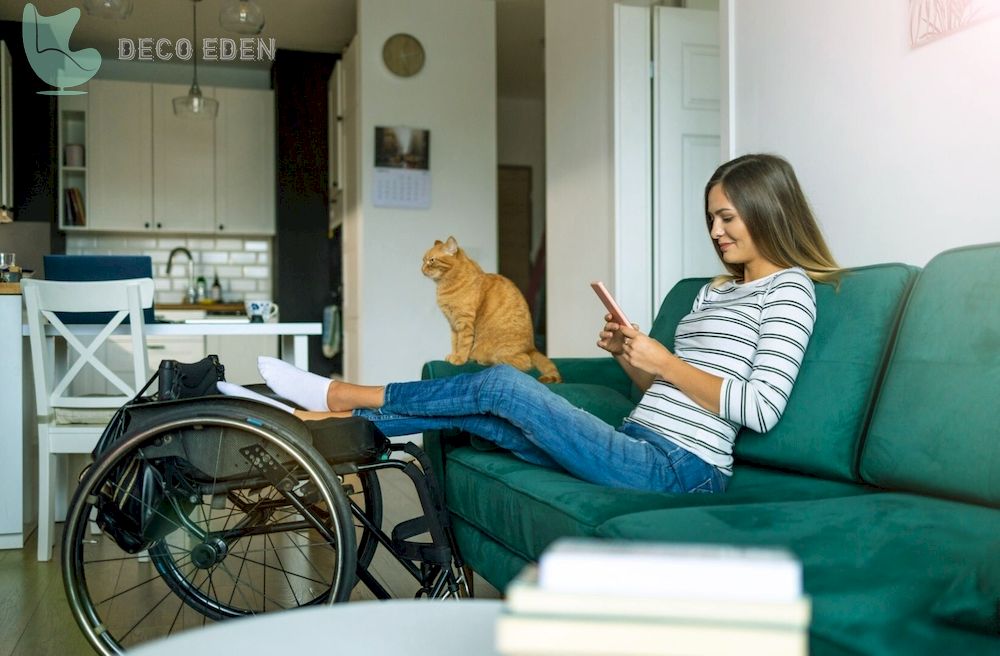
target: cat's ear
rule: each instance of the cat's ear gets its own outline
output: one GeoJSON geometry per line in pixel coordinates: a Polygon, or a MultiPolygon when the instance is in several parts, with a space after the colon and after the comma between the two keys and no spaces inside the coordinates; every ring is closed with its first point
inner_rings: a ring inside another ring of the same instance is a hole
{"type": "Polygon", "coordinates": [[[450,236],[445,244],[446,250],[449,254],[454,255],[458,250],[458,244],[453,236],[450,236]]]}
{"type": "Polygon", "coordinates": [[[435,240],[434,242],[434,246],[438,246],[442,245],[443,242],[439,240],[435,240]]]}

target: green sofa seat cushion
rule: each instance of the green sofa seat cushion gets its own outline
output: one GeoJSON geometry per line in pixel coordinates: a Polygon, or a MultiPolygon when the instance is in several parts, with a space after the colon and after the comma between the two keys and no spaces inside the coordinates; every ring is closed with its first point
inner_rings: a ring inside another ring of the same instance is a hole
{"type": "Polygon", "coordinates": [[[769,503],[743,507],[735,505],[642,512],[611,519],[596,530],[600,537],[695,543],[717,543],[747,546],[784,546],[796,554],[803,563],[804,587],[813,600],[813,618],[810,630],[810,648],[813,655],[849,653],[894,654],[996,653],[998,640],[983,633],[961,629],[936,619],[931,609],[975,557],[1000,534],[1000,513],[993,509],[946,500],[899,493],[883,493],[797,503],[769,503]]]}
{"type": "Polygon", "coordinates": [[[997,411],[1000,394],[1000,302],[991,276],[1000,268],[1000,243],[945,251],[931,260],[919,277],[907,305],[864,448],[860,471],[866,480],[882,487],[967,500],[1000,508],[1000,434],[997,411]]]}
{"type": "Polygon", "coordinates": [[[874,488],[765,469],[748,465],[738,469],[727,492],[719,494],[693,494],[679,495],[608,488],[579,480],[566,473],[526,463],[504,451],[483,451],[466,447],[450,451],[444,480],[447,502],[450,511],[525,559],[534,560],[557,537],[593,535],[598,526],[617,516],[647,510],[703,505],[729,505],[775,500],[799,500],[849,495],[864,494],[874,488]]]}

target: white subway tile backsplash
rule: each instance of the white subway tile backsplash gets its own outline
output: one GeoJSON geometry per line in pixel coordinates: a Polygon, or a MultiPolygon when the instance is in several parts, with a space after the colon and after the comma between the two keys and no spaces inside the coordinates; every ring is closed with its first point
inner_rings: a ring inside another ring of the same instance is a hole
{"type": "Polygon", "coordinates": [[[239,239],[218,239],[214,241],[214,249],[220,251],[242,251],[244,247],[243,241],[239,239]]]}
{"type": "Polygon", "coordinates": [[[223,252],[201,252],[201,264],[226,264],[229,260],[229,253],[223,252]]]}
{"type": "Polygon", "coordinates": [[[232,292],[253,292],[257,291],[257,285],[256,281],[243,279],[240,278],[231,280],[229,286],[232,292]]]}
{"type": "Polygon", "coordinates": [[[184,238],[170,237],[162,237],[157,239],[157,244],[159,248],[171,249],[179,247],[187,247],[187,242],[184,238]]]}
{"type": "Polygon", "coordinates": [[[166,274],[166,265],[171,249],[181,246],[189,248],[195,262],[194,270],[195,276],[204,276],[210,284],[217,272],[226,302],[240,302],[249,297],[269,299],[272,293],[271,268],[271,241],[257,237],[245,240],[238,237],[219,239],[208,237],[161,236],[146,234],[93,233],[67,235],[66,252],[70,254],[102,255],[107,254],[146,254],[152,258],[157,304],[183,302],[188,283],[188,262],[185,256],[175,256],[170,274],[166,274]]]}
{"type": "Polygon", "coordinates": [[[157,242],[155,238],[144,236],[126,237],[126,247],[132,250],[137,250],[145,251],[155,249],[157,245],[157,242]]]}
{"type": "Polygon", "coordinates": [[[258,254],[251,252],[235,252],[230,254],[230,262],[233,264],[258,264],[258,254]]]}
{"type": "Polygon", "coordinates": [[[248,278],[262,279],[270,277],[270,267],[254,266],[247,266],[243,268],[244,276],[248,278]]]}
{"type": "Polygon", "coordinates": [[[187,241],[187,247],[191,250],[209,251],[217,248],[215,240],[210,238],[189,238],[187,241]]]}
{"type": "Polygon", "coordinates": [[[184,294],[180,292],[161,292],[157,291],[154,302],[162,304],[170,303],[173,304],[182,303],[184,300],[184,294]]]}

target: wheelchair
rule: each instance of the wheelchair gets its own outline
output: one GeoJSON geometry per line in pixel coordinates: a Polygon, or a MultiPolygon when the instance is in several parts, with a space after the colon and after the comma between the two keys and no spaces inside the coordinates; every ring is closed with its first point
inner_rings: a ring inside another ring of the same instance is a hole
{"type": "Polygon", "coordinates": [[[305,422],[268,405],[232,397],[210,396],[180,400],[139,399],[122,409],[127,429],[85,472],[68,508],[61,557],[65,593],[76,621],[98,654],[118,654],[142,642],[212,622],[288,609],[347,601],[356,585],[364,585],[377,600],[392,596],[369,570],[380,546],[400,564],[418,586],[416,597],[453,598],[472,596],[438,486],[425,455],[414,444],[393,444],[365,419],[352,418],[305,422]],[[402,473],[415,488],[423,515],[398,522],[387,533],[379,475],[391,469],[402,473]]]}

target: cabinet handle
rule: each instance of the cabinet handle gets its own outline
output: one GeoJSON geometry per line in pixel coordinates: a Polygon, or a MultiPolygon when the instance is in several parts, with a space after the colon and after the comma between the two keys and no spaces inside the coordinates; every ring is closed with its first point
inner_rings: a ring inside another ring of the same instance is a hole
{"type": "Polygon", "coordinates": [[[224,225],[219,224],[218,229],[220,231],[224,230],[224,225]]]}
{"type": "Polygon", "coordinates": [[[162,227],[162,223],[159,222],[158,221],[156,225],[157,229],[161,229],[163,226],[162,227]]]}
{"type": "Polygon", "coordinates": [[[147,347],[146,345],[147,350],[163,350],[167,347],[163,344],[148,344],[147,342],[147,347]]]}
{"type": "Polygon", "coordinates": [[[145,228],[148,229],[152,226],[151,225],[149,222],[145,222],[144,225],[145,228]]]}

